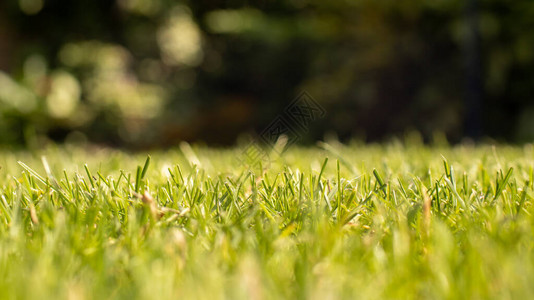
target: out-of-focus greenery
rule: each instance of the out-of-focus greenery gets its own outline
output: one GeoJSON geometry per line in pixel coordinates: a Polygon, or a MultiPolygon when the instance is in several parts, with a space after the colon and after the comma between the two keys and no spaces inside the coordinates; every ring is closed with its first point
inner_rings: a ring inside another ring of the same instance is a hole
{"type": "Polygon", "coordinates": [[[524,141],[534,138],[534,107],[530,98],[534,91],[534,36],[530,32],[534,18],[534,2],[522,0],[511,3],[503,0],[435,1],[308,0],[274,1],[197,1],[127,0],[107,1],[9,0],[0,2],[0,143],[24,143],[36,137],[47,136],[57,140],[89,140],[111,144],[137,146],[173,144],[181,139],[223,143],[233,142],[240,132],[264,128],[302,89],[307,91],[327,110],[327,117],[312,124],[307,139],[316,139],[328,131],[336,131],[342,138],[356,135],[374,140],[414,129],[429,137],[435,132],[443,132],[453,141],[465,135],[466,46],[471,28],[466,13],[466,3],[478,3],[478,16],[475,20],[480,46],[483,105],[480,109],[483,134],[512,141],[524,141]]]}

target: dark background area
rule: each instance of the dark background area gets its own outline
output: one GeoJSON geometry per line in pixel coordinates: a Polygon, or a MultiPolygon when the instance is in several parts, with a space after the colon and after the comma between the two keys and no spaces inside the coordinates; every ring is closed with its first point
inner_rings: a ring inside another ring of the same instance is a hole
{"type": "Polygon", "coordinates": [[[417,130],[427,142],[437,133],[444,134],[450,142],[458,142],[467,137],[474,139],[488,138],[515,143],[529,142],[534,139],[534,11],[534,1],[517,0],[413,1],[339,0],[238,1],[106,0],[10,0],[0,2],[0,144],[25,145],[43,138],[61,142],[89,141],[93,143],[131,148],[170,146],[182,141],[199,141],[214,145],[231,145],[242,135],[263,131],[301,91],[306,91],[326,110],[326,116],[311,123],[301,142],[310,143],[333,131],[342,140],[357,138],[367,141],[381,141],[417,130]]]}

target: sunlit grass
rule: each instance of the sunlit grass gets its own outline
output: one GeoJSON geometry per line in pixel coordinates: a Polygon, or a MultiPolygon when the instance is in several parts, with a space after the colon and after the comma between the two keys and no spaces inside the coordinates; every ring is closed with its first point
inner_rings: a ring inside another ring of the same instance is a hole
{"type": "Polygon", "coordinates": [[[305,148],[292,148],[280,156],[270,152],[271,161],[250,165],[242,164],[243,149],[214,149],[183,146],[181,149],[140,154],[132,154],[110,149],[51,148],[38,152],[0,152],[0,298],[57,298],[88,299],[115,298],[246,299],[429,298],[483,298],[528,299],[534,297],[534,256],[533,179],[534,151],[532,146],[518,147],[442,147],[404,146],[398,142],[385,145],[339,145],[334,143],[305,148]]]}

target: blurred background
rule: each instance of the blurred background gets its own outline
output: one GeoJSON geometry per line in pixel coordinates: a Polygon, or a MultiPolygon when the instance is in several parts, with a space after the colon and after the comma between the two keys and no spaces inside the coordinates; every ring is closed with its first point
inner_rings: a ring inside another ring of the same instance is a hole
{"type": "Polygon", "coordinates": [[[307,91],[326,111],[326,116],[313,122],[300,141],[307,144],[334,132],[341,140],[356,138],[369,142],[382,141],[417,130],[426,142],[438,135],[454,143],[467,137],[473,139],[490,138],[505,142],[520,143],[534,140],[534,0],[406,0],[286,0],[238,1],[200,0],[190,1],[156,0],[3,0],[0,4],[0,144],[27,146],[45,139],[60,142],[86,142],[135,149],[172,146],[183,140],[218,145],[231,145],[243,134],[262,131],[302,91],[307,91]]]}

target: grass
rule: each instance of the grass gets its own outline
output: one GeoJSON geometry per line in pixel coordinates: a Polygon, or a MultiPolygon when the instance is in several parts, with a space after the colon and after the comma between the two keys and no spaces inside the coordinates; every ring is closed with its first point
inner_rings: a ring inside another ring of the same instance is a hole
{"type": "Polygon", "coordinates": [[[534,297],[533,147],[487,146],[428,147],[419,145],[405,146],[399,143],[384,145],[339,145],[334,143],[311,148],[291,148],[281,156],[271,155],[272,161],[249,165],[240,163],[241,149],[214,149],[182,145],[181,149],[140,154],[129,154],[115,150],[53,147],[36,153],[0,151],[0,298],[107,299],[179,298],[184,299],[374,299],[405,298],[440,299],[463,298],[529,299],[534,297]]]}

